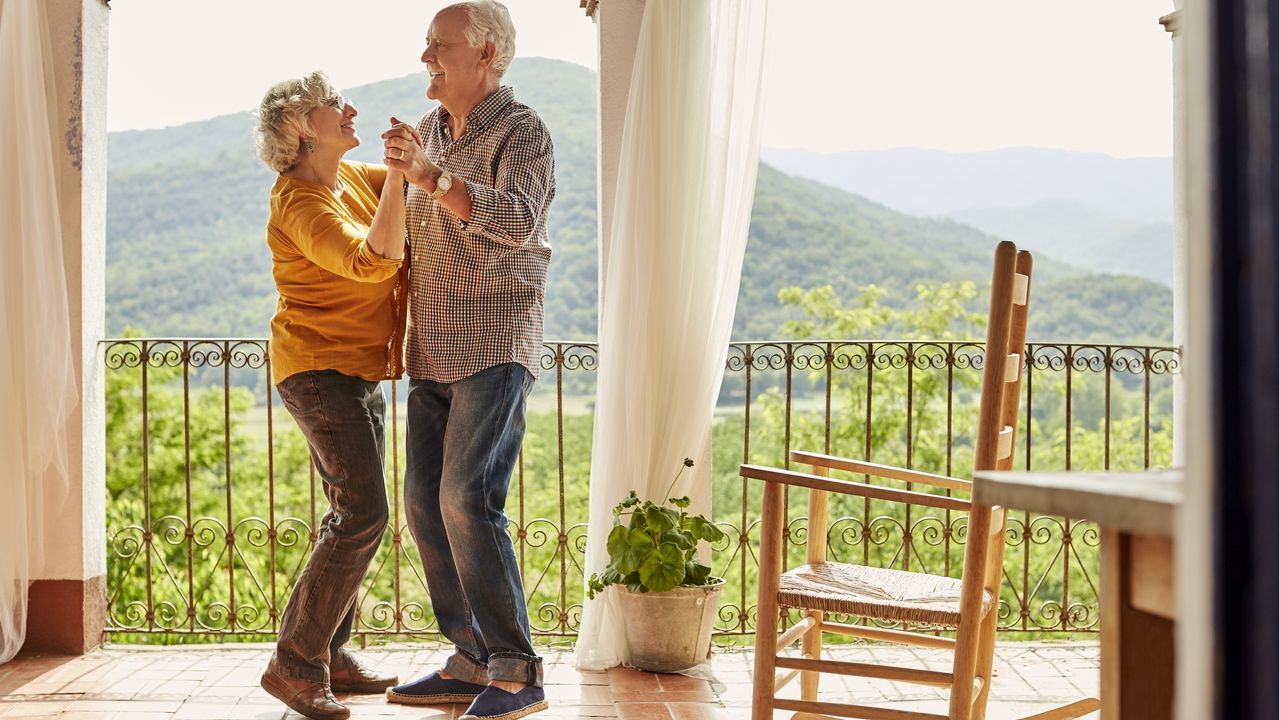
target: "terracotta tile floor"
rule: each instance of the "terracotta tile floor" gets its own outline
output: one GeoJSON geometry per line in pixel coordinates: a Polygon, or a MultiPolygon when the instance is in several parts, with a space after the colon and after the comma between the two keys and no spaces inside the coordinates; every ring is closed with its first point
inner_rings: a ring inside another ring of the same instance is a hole
{"type": "MultiPolygon", "coordinates": [[[[270,646],[233,644],[175,647],[111,646],[81,657],[23,657],[0,666],[0,718],[59,718],[63,720],[273,720],[296,717],[258,687],[258,677],[270,653],[270,646]]],[[[573,668],[571,651],[557,647],[542,648],[549,710],[532,716],[541,720],[600,718],[620,720],[737,720],[749,717],[753,654],[743,649],[717,649],[711,665],[712,680],[678,675],[660,675],[621,668],[600,672],[581,672],[573,668]]],[[[998,650],[989,719],[1010,720],[1098,692],[1098,652],[1096,643],[1002,643],[998,650]]],[[[854,678],[829,678],[822,681],[821,698],[839,701],[945,713],[945,696],[939,689],[854,678]]],[[[384,645],[358,653],[372,665],[410,677],[438,666],[448,652],[440,644],[384,645]]],[[[419,718],[423,720],[454,720],[465,708],[461,706],[415,707],[389,704],[380,696],[346,696],[353,718],[419,718]]],[[[946,653],[880,645],[836,647],[831,656],[844,660],[894,662],[945,670],[946,653]]],[[[798,696],[798,683],[793,681],[783,695],[798,696]]]]}

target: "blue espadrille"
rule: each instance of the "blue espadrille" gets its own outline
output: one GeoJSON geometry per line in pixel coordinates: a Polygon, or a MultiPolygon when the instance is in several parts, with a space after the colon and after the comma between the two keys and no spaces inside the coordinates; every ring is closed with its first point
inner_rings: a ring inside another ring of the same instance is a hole
{"type": "Polygon", "coordinates": [[[472,702],[485,690],[486,686],[449,678],[441,678],[438,670],[411,682],[387,689],[386,693],[387,701],[411,705],[431,705],[472,702]]]}
{"type": "Polygon", "coordinates": [[[516,720],[549,707],[542,687],[528,686],[514,694],[490,685],[476,698],[459,720],[516,720]]]}

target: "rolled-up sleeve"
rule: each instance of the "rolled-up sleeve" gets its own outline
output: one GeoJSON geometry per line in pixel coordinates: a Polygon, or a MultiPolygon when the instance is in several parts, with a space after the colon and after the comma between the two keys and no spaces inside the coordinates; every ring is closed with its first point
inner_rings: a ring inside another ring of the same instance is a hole
{"type": "Polygon", "coordinates": [[[284,209],[285,231],[302,255],[327,271],[358,282],[379,282],[394,276],[404,260],[385,258],[371,248],[367,240],[368,229],[355,225],[338,215],[336,211],[319,199],[300,198],[284,209]]]}
{"type": "Polygon", "coordinates": [[[496,158],[495,182],[492,187],[469,180],[464,182],[472,201],[471,220],[460,223],[464,232],[481,235],[501,244],[516,247],[526,245],[541,225],[554,193],[554,158],[551,137],[544,124],[535,116],[513,129],[496,158]]]}

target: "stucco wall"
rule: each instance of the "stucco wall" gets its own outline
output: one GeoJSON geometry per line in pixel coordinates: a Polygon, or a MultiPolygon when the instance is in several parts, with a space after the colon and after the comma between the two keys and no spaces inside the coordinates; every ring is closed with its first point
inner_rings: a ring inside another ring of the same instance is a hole
{"type": "Polygon", "coordinates": [[[105,575],[105,471],[102,372],[96,349],[104,331],[106,168],[106,86],[109,9],[99,0],[53,0],[44,4],[54,51],[56,99],[51,115],[57,124],[51,128],[58,151],[59,195],[73,347],[76,365],[82,369],[79,391],[81,400],[68,429],[69,455],[69,491],[64,503],[46,505],[44,518],[45,566],[33,579],[88,579],[105,575]]]}

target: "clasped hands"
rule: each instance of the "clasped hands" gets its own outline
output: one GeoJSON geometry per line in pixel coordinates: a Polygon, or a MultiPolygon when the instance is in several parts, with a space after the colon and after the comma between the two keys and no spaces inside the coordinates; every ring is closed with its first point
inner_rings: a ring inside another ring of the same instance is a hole
{"type": "Polygon", "coordinates": [[[434,187],[435,180],[441,175],[442,170],[428,159],[420,136],[414,127],[392,116],[391,128],[380,135],[384,141],[384,161],[390,171],[402,173],[405,179],[418,186],[429,188],[434,187]]]}

